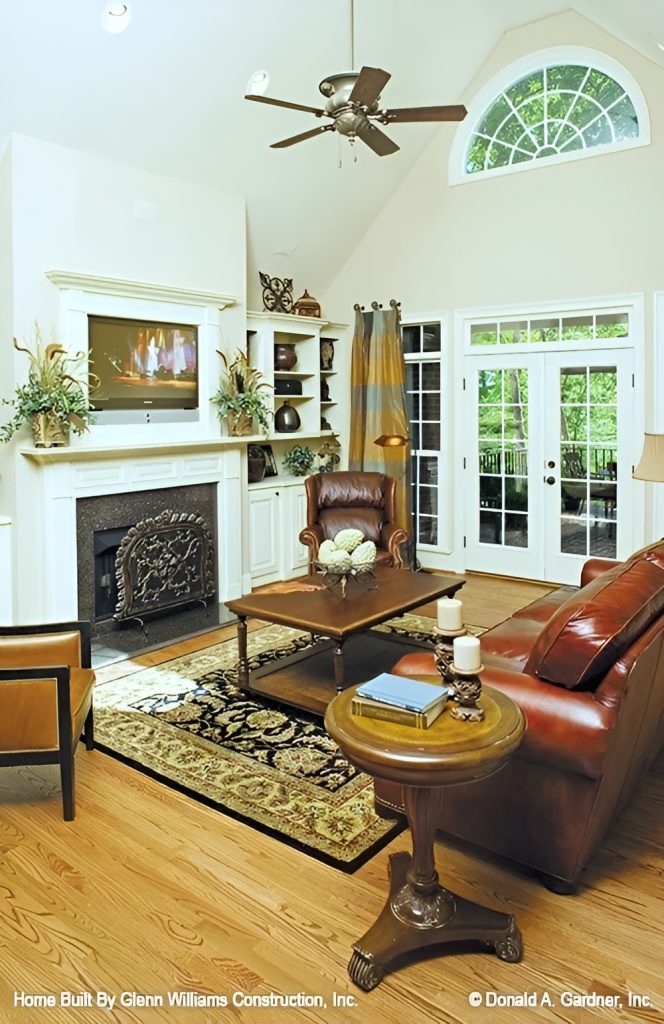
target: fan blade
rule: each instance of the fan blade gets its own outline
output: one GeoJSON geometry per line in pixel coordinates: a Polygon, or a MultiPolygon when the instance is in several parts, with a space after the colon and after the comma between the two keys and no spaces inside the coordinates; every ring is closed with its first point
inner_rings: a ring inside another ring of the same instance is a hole
{"type": "Polygon", "coordinates": [[[455,122],[462,121],[468,113],[464,105],[448,105],[446,106],[432,106],[384,110],[379,112],[378,119],[385,124],[391,123],[408,122],[443,121],[455,122]]]}
{"type": "Polygon", "coordinates": [[[243,97],[251,101],[263,103],[312,113],[319,117],[324,115],[325,111],[319,108],[298,104],[287,101],[283,101],[273,98],[261,95],[252,94],[248,94],[243,97]]]}
{"type": "Polygon", "coordinates": [[[400,147],[395,143],[384,133],[373,124],[369,124],[357,132],[357,137],[367,144],[377,155],[382,156],[391,154],[399,150],[400,147]]]}
{"type": "Polygon", "coordinates": [[[335,129],[333,124],[326,124],[300,134],[280,141],[271,145],[270,148],[285,148],[310,138],[327,131],[335,129]]]}
{"type": "Polygon", "coordinates": [[[357,79],[349,97],[349,102],[357,103],[363,106],[370,107],[374,104],[391,75],[381,69],[364,66],[360,71],[357,79]]]}

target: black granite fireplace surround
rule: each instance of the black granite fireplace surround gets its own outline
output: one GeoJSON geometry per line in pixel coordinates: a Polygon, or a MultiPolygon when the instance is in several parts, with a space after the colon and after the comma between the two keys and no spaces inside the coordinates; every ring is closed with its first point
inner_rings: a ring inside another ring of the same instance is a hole
{"type": "MultiPolygon", "coordinates": [[[[76,506],[78,602],[79,617],[93,622],[93,637],[121,650],[135,650],[145,646],[146,640],[137,623],[130,622],[119,624],[113,618],[118,598],[115,570],[115,556],[124,536],[136,524],[155,518],[169,510],[183,515],[201,517],[216,549],[216,486],[210,483],[77,499],[76,506]]],[[[160,616],[146,623],[149,643],[156,645],[212,627],[215,623],[208,609],[198,608],[177,608],[162,610],[160,616]]],[[[214,583],[215,593],[209,597],[212,607],[216,605],[216,578],[214,583]]]]}

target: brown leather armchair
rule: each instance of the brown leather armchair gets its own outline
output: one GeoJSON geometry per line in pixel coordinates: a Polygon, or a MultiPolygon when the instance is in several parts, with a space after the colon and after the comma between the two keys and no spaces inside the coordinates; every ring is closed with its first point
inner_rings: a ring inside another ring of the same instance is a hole
{"type": "Polygon", "coordinates": [[[391,477],[375,472],[345,472],[341,471],[311,475],[305,479],[307,502],[307,526],[300,532],[299,540],[310,548],[309,574],[315,573],[314,563],[323,539],[333,539],[342,529],[353,528],[360,530],[366,539],[376,543],[378,562],[402,568],[403,563],[399,548],[407,539],[407,533],[395,523],[395,501],[396,483],[391,477]]]}
{"type": "Polygon", "coordinates": [[[58,764],[60,768],[64,819],[73,821],[75,814],[74,787],[74,755],[80,736],[84,733],[86,748],[90,751],[94,746],[92,698],[94,675],[91,669],[90,626],[88,622],[63,623],[0,628],[0,766],[35,764],[58,764]]]}
{"type": "MultiPolygon", "coordinates": [[[[580,588],[563,587],[543,597],[482,636],[483,682],[511,696],[525,712],[528,727],[518,752],[501,772],[477,783],[447,788],[437,826],[442,830],[537,869],[547,886],[557,892],[572,892],[586,864],[639,781],[664,745],[664,542],[660,542],[619,563],[595,559],[585,563],[580,588]]],[[[425,653],[404,656],[392,671],[404,675],[434,675],[433,656],[425,653]]],[[[397,787],[376,783],[377,807],[398,808],[402,797],[397,787]]]]}

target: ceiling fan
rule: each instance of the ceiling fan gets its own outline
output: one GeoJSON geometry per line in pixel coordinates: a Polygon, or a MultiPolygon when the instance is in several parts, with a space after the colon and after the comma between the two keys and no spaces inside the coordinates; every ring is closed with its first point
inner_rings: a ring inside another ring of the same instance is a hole
{"type": "MultiPolygon", "coordinates": [[[[463,105],[433,106],[385,109],[380,106],[380,93],[392,75],[382,69],[365,66],[359,71],[343,72],[326,77],[319,85],[319,90],[326,99],[324,109],[280,100],[258,94],[247,94],[244,99],[311,113],[318,117],[330,117],[332,121],[272,144],[270,148],[285,148],[326,132],[335,131],[354,142],[358,138],[381,157],[398,151],[400,147],[378,128],[375,122],[385,125],[393,123],[450,121],[455,122],[463,120],[467,112],[463,105]]],[[[354,67],[354,19],[353,0],[350,2],[351,67],[354,67]]]]}

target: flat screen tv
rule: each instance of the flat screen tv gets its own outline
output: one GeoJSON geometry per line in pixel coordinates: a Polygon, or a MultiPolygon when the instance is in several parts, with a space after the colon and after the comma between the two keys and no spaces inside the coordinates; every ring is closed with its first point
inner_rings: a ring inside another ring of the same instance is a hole
{"type": "Polygon", "coordinates": [[[88,315],[88,333],[90,368],[90,402],[96,410],[196,409],[198,405],[198,331],[197,326],[88,315]]]}

